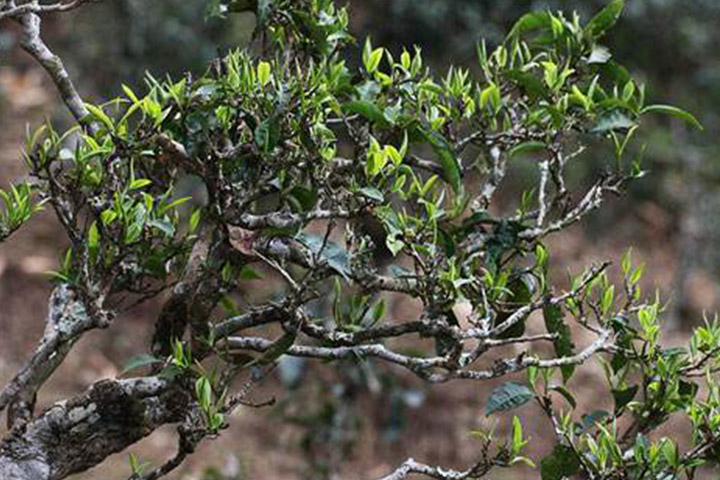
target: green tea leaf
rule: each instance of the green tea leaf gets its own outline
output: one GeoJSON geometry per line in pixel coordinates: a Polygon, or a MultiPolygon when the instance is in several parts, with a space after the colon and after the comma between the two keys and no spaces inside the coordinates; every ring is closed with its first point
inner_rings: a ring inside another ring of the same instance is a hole
{"type": "Polygon", "coordinates": [[[564,387],[560,385],[557,385],[550,388],[550,390],[559,393],[568,403],[574,410],[577,406],[577,403],[573,395],[564,387]]]}
{"type": "Polygon", "coordinates": [[[576,453],[571,447],[561,444],[557,444],[554,448],[551,454],[543,459],[540,466],[542,480],[562,480],[573,476],[580,472],[581,466],[580,461],[576,453]]]}
{"type": "Polygon", "coordinates": [[[247,364],[246,366],[260,365],[261,366],[273,364],[277,360],[292,347],[297,337],[297,331],[288,331],[282,336],[268,347],[260,357],[247,364]]]}
{"type": "Polygon", "coordinates": [[[576,433],[579,435],[590,429],[596,425],[596,423],[601,422],[606,418],[610,416],[609,412],[602,410],[596,410],[588,414],[583,415],[581,419],[581,423],[577,425],[576,433]]]}
{"type": "Polygon", "coordinates": [[[528,33],[550,28],[552,23],[552,16],[547,12],[533,12],[524,15],[516,22],[507,37],[510,39],[522,36],[528,33]]]}
{"type": "MultiPolygon", "coordinates": [[[[573,355],[574,347],[569,327],[565,321],[563,311],[561,305],[547,303],[543,308],[543,314],[546,328],[549,333],[557,334],[558,338],[553,342],[555,353],[558,357],[564,357],[573,355]]],[[[560,368],[565,383],[569,380],[574,372],[575,365],[565,365],[560,368]]]]}
{"type": "Polygon", "coordinates": [[[372,102],[364,100],[355,100],[347,103],[342,106],[342,109],[345,114],[358,114],[364,117],[373,123],[375,123],[381,126],[388,126],[389,123],[380,107],[372,102]]]}
{"type": "Polygon", "coordinates": [[[142,367],[156,364],[164,362],[163,360],[148,354],[140,354],[130,358],[124,365],[122,371],[122,375],[142,367]]]}
{"type": "Polygon", "coordinates": [[[525,72],[519,69],[511,69],[506,74],[509,79],[522,88],[531,100],[535,100],[539,98],[547,99],[549,95],[548,91],[543,82],[536,76],[528,72],[525,72]]]}
{"type": "Polygon", "coordinates": [[[688,112],[677,107],[666,105],[657,104],[655,105],[650,105],[642,109],[641,114],[654,113],[660,113],[682,119],[699,130],[703,130],[704,128],[696,118],[688,112]]]}
{"type": "Polygon", "coordinates": [[[452,148],[448,143],[443,136],[436,132],[431,130],[421,129],[421,134],[431,146],[440,160],[443,171],[443,179],[448,182],[455,193],[459,195],[463,193],[462,175],[460,165],[456,156],[452,148]]]}
{"type": "Polygon", "coordinates": [[[86,109],[90,112],[90,116],[99,121],[104,125],[108,132],[114,132],[114,125],[110,117],[106,115],[102,109],[92,104],[86,103],[85,105],[86,109]]]}
{"type": "Polygon", "coordinates": [[[365,187],[359,190],[364,196],[376,202],[381,203],[385,200],[383,193],[379,190],[373,187],[365,187]]]}
{"type": "Polygon", "coordinates": [[[263,61],[258,64],[257,69],[257,74],[258,80],[261,86],[264,87],[268,84],[271,78],[271,67],[269,63],[263,61]]]}
{"type": "Polygon", "coordinates": [[[140,178],[140,179],[136,179],[132,181],[129,187],[129,190],[135,190],[140,189],[153,183],[150,179],[140,178]]]}
{"type": "Polygon", "coordinates": [[[314,254],[320,256],[321,260],[326,261],[328,266],[348,280],[352,272],[350,268],[349,259],[347,253],[340,243],[328,241],[323,248],[323,237],[301,233],[295,239],[304,245],[314,254]]]}
{"type": "Polygon", "coordinates": [[[264,120],[259,124],[255,130],[255,142],[260,149],[265,153],[271,153],[277,145],[280,139],[280,126],[276,116],[272,116],[264,120]]]}
{"type": "Polygon", "coordinates": [[[544,142],[534,141],[527,141],[519,144],[512,148],[509,153],[509,157],[512,158],[519,155],[524,155],[541,151],[545,150],[547,146],[544,142]]]}
{"type": "Polygon", "coordinates": [[[207,412],[210,408],[212,404],[212,388],[209,381],[206,377],[201,377],[196,380],[195,389],[196,397],[202,409],[207,412]]]}
{"type": "Polygon", "coordinates": [[[625,4],[624,0],[614,0],[600,11],[586,26],[584,30],[585,35],[586,35],[592,39],[596,39],[603,35],[604,33],[614,25],[622,12],[625,4]]]}
{"type": "Polygon", "coordinates": [[[630,129],[637,124],[624,114],[618,110],[613,110],[613,111],[602,116],[590,131],[592,134],[605,134],[612,131],[630,129]]]}
{"type": "Polygon", "coordinates": [[[244,265],[240,273],[240,280],[262,280],[264,277],[258,272],[247,265],[244,265]]]}
{"type": "Polygon", "coordinates": [[[500,386],[493,389],[487,402],[485,409],[486,417],[494,413],[512,410],[525,404],[531,400],[535,395],[530,388],[525,385],[515,382],[507,382],[500,386]]]}
{"type": "Polygon", "coordinates": [[[612,392],[615,402],[615,411],[616,413],[623,409],[635,396],[639,389],[639,385],[635,385],[624,389],[613,389],[612,392]]]}

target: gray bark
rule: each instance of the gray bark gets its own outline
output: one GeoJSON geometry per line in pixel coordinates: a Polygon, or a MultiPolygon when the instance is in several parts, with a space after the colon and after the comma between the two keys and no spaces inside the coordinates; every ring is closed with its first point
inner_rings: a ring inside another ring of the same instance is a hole
{"type": "Polygon", "coordinates": [[[93,467],[102,462],[110,455],[121,451],[149,434],[162,425],[182,421],[191,401],[190,395],[157,377],[139,379],[100,381],[78,397],[56,404],[32,421],[12,430],[0,445],[0,478],[4,480],[58,480],[93,467]]]}

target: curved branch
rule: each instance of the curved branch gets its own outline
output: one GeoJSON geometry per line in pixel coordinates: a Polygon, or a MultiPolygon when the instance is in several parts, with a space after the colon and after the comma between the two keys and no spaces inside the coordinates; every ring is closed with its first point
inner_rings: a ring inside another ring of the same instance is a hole
{"type": "Polygon", "coordinates": [[[75,473],[84,471],[102,462],[110,455],[121,451],[130,445],[145,437],[163,424],[181,422],[192,400],[188,393],[157,377],[123,380],[105,380],[97,383],[82,395],[54,405],[40,416],[22,428],[15,428],[0,444],[0,478],[10,480],[59,480],[75,473]]]}
{"type": "Polygon", "coordinates": [[[29,13],[36,14],[41,14],[70,11],[92,1],[102,1],[100,0],[74,0],[67,2],[60,2],[53,4],[42,5],[35,1],[18,6],[12,7],[6,10],[0,11],[0,20],[8,18],[15,18],[29,13]]]}
{"type": "Polygon", "coordinates": [[[473,478],[480,478],[488,472],[477,472],[474,468],[463,471],[459,471],[450,469],[446,469],[436,466],[432,466],[420,463],[411,458],[403,463],[400,467],[388,475],[378,480],[402,480],[407,478],[411,475],[422,475],[430,478],[442,480],[463,480],[473,478]]]}
{"type": "Polygon", "coordinates": [[[20,399],[25,406],[21,411],[14,411],[8,415],[8,423],[11,427],[18,418],[27,418],[31,415],[36,393],[62,362],[76,341],[87,331],[98,326],[98,322],[89,315],[83,303],[73,291],[66,285],[61,285],[55,289],[50,298],[45,331],[33,355],[29,361],[0,393],[0,413],[12,402],[20,399]]]}
{"type": "MultiPolygon", "coordinates": [[[[61,59],[50,50],[41,38],[41,19],[39,15],[31,10],[25,13],[17,13],[10,15],[14,10],[0,14],[16,20],[22,27],[21,47],[29,54],[46,70],[57,87],[65,104],[77,122],[81,123],[89,113],[82,99],[76,89],[61,59]]],[[[32,6],[39,8],[43,7],[36,3],[32,3],[15,8],[17,10],[32,6]]],[[[72,3],[78,5],[85,2],[80,0],[72,3]]]]}
{"type": "MultiPolygon", "coordinates": [[[[424,358],[407,356],[395,352],[380,344],[369,344],[346,347],[321,347],[297,345],[291,346],[285,353],[291,356],[333,360],[368,357],[375,357],[407,368],[416,372],[442,366],[445,362],[444,357],[434,357],[424,358]]],[[[226,340],[229,348],[264,352],[273,345],[272,341],[258,337],[231,337],[226,340]]]]}
{"type": "Polygon", "coordinates": [[[315,220],[344,219],[351,218],[358,215],[358,213],[344,210],[328,210],[319,209],[303,214],[294,214],[287,212],[275,212],[262,215],[258,215],[247,213],[241,214],[237,220],[237,226],[250,230],[255,230],[267,228],[289,229],[304,225],[315,220]]]}
{"type": "MultiPolygon", "coordinates": [[[[283,353],[290,356],[329,360],[353,359],[373,357],[403,367],[430,383],[441,383],[454,379],[479,380],[487,380],[522,371],[533,366],[545,368],[582,364],[596,353],[607,350],[611,342],[612,332],[608,330],[602,332],[598,339],[576,355],[546,359],[541,359],[523,352],[515,357],[496,360],[492,368],[483,370],[456,368],[448,357],[418,357],[400,354],[378,343],[350,346],[328,347],[301,345],[292,345],[283,353]],[[436,371],[442,368],[446,371],[436,371]]],[[[225,340],[225,346],[231,349],[265,352],[276,343],[261,337],[230,337],[225,340]]],[[[473,353],[462,354],[461,365],[468,365],[473,359],[473,353]]]]}

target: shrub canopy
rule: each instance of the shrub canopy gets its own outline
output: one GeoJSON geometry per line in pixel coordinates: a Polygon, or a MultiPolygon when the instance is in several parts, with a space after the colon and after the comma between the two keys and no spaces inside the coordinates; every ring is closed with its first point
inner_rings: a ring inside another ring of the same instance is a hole
{"type": "MultiPolygon", "coordinates": [[[[61,135],[48,124],[29,135],[25,158],[32,180],[4,192],[0,231],[4,240],[41,208],[51,208],[67,234],[69,247],[52,279],[57,285],[49,304],[48,329],[27,365],[0,394],[0,407],[16,427],[0,448],[0,470],[13,478],[61,478],[94,465],[166,423],[178,423],[179,453],[164,465],[148,470],[133,462],[134,478],[158,478],[177,467],[201,440],[228,427],[228,414],[243,404],[248,390],[284,356],[386,363],[428,382],[481,381],[526,371],[528,381],[505,383],[491,392],[485,407],[487,415],[537,401],[555,430],[556,447],[539,465],[543,480],[579,476],[595,479],[691,478],[698,466],[717,457],[720,395],[714,377],[720,328],[712,323],[695,331],[689,348],[667,349],[660,345],[660,302],[643,303],[639,283],[642,272],[627,255],[621,263],[622,282],[611,284],[604,263],[573,274],[568,285],[554,285],[548,274],[553,262],[544,240],[576,223],[643,174],[640,158],[629,158],[628,147],[646,115],[662,112],[700,127],[694,117],[677,107],[647,103],[644,90],[600,42],[622,13],[623,0],[614,0],[585,24],[575,15],[537,11],[521,17],[500,46],[477,45],[477,69],[450,68],[442,77],[425,68],[419,49],[393,52],[364,40],[354,65],[347,11],[329,0],[213,1],[208,12],[216,17],[253,9],[258,21],[252,50],[230,52],[215,62],[204,76],[160,81],[150,77],[145,93],[123,87],[123,95],[102,105],[85,104],[39,37],[41,5],[5,6],[0,17],[18,20],[26,34],[24,46],[52,75],[79,125],[61,135]],[[100,382],[59,412],[33,413],[34,396],[79,338],[91,329],[108,327],[120,313],[166,292],[149,351],[128,364],[129,371],[148,370],[146,376],[100,382]],[[564,386],[579,365],[593,357],[602,362],[615,403],[613,412],[577,412],[573,394],[564,386]],[[607,160],[587,186],[567,178],[567,165],[582,161],[586,147],[608,152],[607,160]],[[533,168],[532,187],[516,198],[497,200],[512,162],[525,162],[533,168]],[[681,452],[675,440],[651,435],[674,414],[686,416],[694,426],[693,445],[681,452]],[[236,295],[261,276],[273,277],[283,287],[279,295],[239,302],[236,295]],[[405,296],[419,301],[423,313],[409,322],[390,318],[387,301],[405,296]],[[90,431],[108,440],[80,453],[89,437],[69,421],[75,408],[91,408],[101,413],[80,419],[90,431]],[[30,465],[12,452],[17,442],[30,443],[48,453],[40,465],[30,465]],[[580,345],[573,332],[582,330],[594,338],[580,345]],[[47,430],[66,441],[60,446],[46,440],[47,430]],[[239,392],[230,388],[238,376],[248,381],[239,392]],[[39,476],[11,476],[25,467],[39,476]],[[458,316],[460,304],[471,313],[458,316]]],[[[479,461],[465,471],[444,470],[409,460],[386,478],[399,479],[416,472],[435,478],[481,478],[493,468],[526,462],[521,422],[516,417],[510,441],[478,431],[479,461]]]]}

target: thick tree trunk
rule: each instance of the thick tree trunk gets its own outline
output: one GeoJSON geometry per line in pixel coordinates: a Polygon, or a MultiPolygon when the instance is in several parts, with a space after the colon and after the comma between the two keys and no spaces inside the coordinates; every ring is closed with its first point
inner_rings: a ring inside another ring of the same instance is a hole
{"type": "Polygon", "coordinates": [[[121,451],[149,434],[162,425],[182,421],[191,399],[188,394],[157,377],[141,379],[101,381],[76,398],[56,404],[34,420],[11,431],[0,445],[0,480],[58,480],[90,468],[102,462],[110,455],[121,451]]]}

